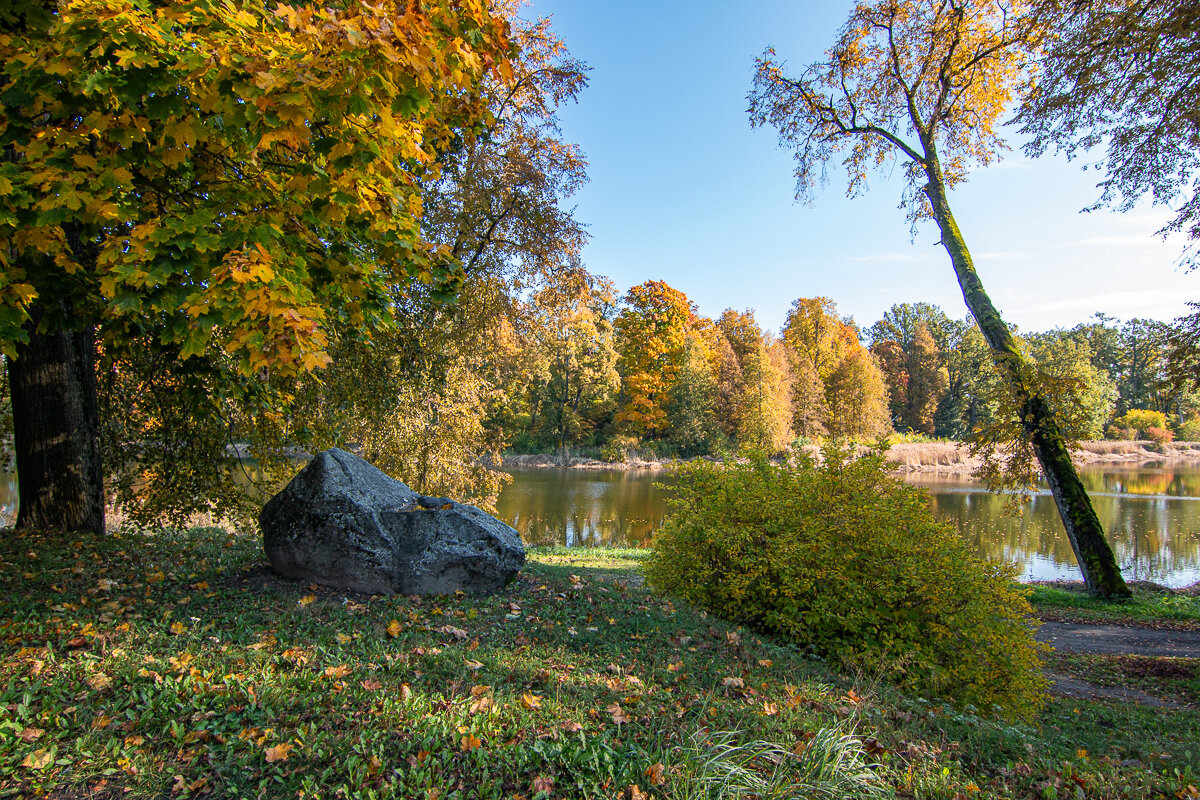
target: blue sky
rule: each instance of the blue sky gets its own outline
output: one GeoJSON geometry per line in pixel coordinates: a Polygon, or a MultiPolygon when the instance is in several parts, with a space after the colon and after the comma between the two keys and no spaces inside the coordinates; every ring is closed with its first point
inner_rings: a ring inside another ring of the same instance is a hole
{"type": "MultiPolygon", "coordinates": [[[[830,165],[830,183],[809,206],[794,203],[791,155],[776,146],[773,130],[750,128],[746,109],[754,58],[769,44],[797,70],[821,56],[849,12],[850,2],[777,1],[745,3],[607,0],[535,0],[523,16],[553,15],[555,28],[574,54],[592,66],[589,87],[561,113],[565,138],[581,145],[589,161],[589,183],[569,202],[592,236],[583,256],[590,271],[611,277],[622,290],[648,279],[661,279],[687,294],[706,316],[716,316],[727,307],[755,309],[761,325],[778,331],[794,298],[827,295],[865,327],[897,302],[932,301],[957,318],[967,313],[933,223],[924,223],[912,239],[900,203],[899,176],[873,176],[868,194],[848,200],[837,164],[830,165]]],[[[1182,242],[1161,240],[1153,234],[1169,217],[1168,210],[1146,206],[1127,213],[1078,213],[1098,197],[1097,174],[1060,158],[1025,159],[1015,148],[1000,164],[978,172],[950,198],[985,285],[1006,319],[1028,331],[1076,325],[1100,310],[1124,319],[1135,316],[1168,319],[1185,312],[1184,302],[1200,298],[1200,272],[1186,273],[1176,265],[1182,242]]]]}

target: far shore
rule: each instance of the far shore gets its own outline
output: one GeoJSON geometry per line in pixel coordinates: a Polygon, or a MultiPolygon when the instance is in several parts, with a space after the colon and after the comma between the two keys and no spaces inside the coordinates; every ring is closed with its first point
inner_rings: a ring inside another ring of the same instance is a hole
{"type": "MultiPolygon", "coordinates": [[[[1117,466],[1136,467],[1200,464],[1200,442],[1174,442],[1159,446],[1150,441],[1119,441],[1100,440],[1082,442],[1072,456],[1077,467],[1117,466]]],[[[975,471],[981,464],[980,459],[972,457],[966,445],[954,442],[894,443],[886,454],[898,473],[924,473],[967,474],[975,471]]],[[[566,455],[538,454],[534,455],[505,455],[500,466],[510,469],[550,468],[592,470],[647,470],[666,469],[678,459],[645,459],[635,456],[616,462],[566,455]]],[[[819,448],[807,447],[814,454],[819,448]]]]}

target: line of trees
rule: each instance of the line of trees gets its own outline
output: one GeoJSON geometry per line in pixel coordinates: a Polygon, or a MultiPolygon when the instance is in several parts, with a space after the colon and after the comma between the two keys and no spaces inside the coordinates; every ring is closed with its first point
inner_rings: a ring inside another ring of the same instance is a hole
{"type": "MultiPolygon", "coordinates": [[[[1006,390],[986,341],[973,321],[954,319],[931,303],[896,304],[865,331],[839,314],[834,301],[823,297],[795,299],[780,334],[762,330],[753,312],[728,309],[715,319],[700,316],[685,294],[661,281],[647,281],[618,299],[609,281],[593,277],[572,297],[538,295],[530,303],[529,316],[539,321],[526,335],[509,338],[522,370],[503,379],[506,390],[492,408],[488,423],[513,451],[534,453],[591,447],[612,457],[635,448],[682,457],[748,447],[777,453],[800,441],[829,437],[871,438],[898,433],[961,441],[1007,422],[1006,390]]],[[[1200,394],[1178,375],[1186,352],[1171,346],[1189,321],[1127,320],[1096,314],[1092,321],[1071,328],[1031,333],[1013,332],[1069,441],[1107,438],[1200,439],[1200,394]]]]}

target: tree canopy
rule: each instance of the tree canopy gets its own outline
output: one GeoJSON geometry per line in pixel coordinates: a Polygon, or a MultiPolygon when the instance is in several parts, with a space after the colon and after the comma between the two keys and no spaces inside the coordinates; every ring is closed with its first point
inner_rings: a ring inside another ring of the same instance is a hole
{"type": "Polygon", "coordinates": [[[1185,232],[1190,242],[1185,261],[1194,268],[1200,255],[1200,198],[1197,194],[1197,170],[1200,166],[1200,55],[1195,42],[1200,23],[1200,4],[1192,0],[1090,0],[1081,3],[1064,0],[1034,0],[1031,19],[1037,36],[1047,39],[1039,77],[1026,98],[1018,118],[1030,140],[1025,149],[1033,156],[1054,148],[1074,157],[1095,148],[1103,149],[1100,205],[1110,204],[1126,211],[1147,194],[1155,203],[1173,205],[1174,216],[1160,233],[1185,232]]]}

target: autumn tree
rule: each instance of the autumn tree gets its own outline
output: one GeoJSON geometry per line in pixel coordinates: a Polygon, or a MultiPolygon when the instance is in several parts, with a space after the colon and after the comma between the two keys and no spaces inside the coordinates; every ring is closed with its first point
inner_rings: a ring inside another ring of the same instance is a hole
{"type": "Polygon", "coordinates": [[[1071,156],[1103,147],[1101,195],[1098,205],[1112,205],[1126,211],[1148,194],[1155,203],[1173,205],[1174,217],[1159,233],[1185,232],[1191,244],[1186,259],[1194,268],[1200,241],[1200,197],[1196,193],[1200,153],[1195,145],[1200,138],[1200,54],[1195,45],[1196,30],[1200,27],[1200,5],[1193,0],[1033,0],[1031,18],[1036,30],[1048,38],[1039,79],[1025,99],[1017,118],[1029,140],[1025,150],[1035,156],[1054,148],[1071,156]]]}
{"type": "Polygon", "coordinates": [[[620,355],[619,368],[622,379],[622,404],[615,421],[631,435],[661,438],[667,431],[668,424],[666,408],[670,396],[669,391],[677,376],[689,326],[694,316],[692,305],[685,295],[662,281],[651,280],[631,288],[625,296],[625,306],[616,319],[620,355]]]}
{"type": "Polygon", "coordinates": [[[868,169],[901,160],[905,184],[904,200],[913,221],[930,217],[936,222],[966,302],[985,337],[1018,409],[1022,435],[1015,445],[1036,456],[1051,488],[1089,591],[1108,598],[1129,594],[1103,530],[1075,470],[1059,426],[1031,376],[1031,367],[985,291],[949,203],[948,192],[965,180],[972,166],[992,163],[1005,146],[997,128],[1003,113],[1017,98],[1031,53],[1028,32],[1018,21],[1019,4],[988,0],[878,0],[857,3],[827,56],[791,77],[770,48],[757,60],[750,112],[753,124],[776,127],[782,145],[795,153],[798,197],[809,200],[829,161],[841,157],[848,168],[850,193],[864,189],[868,169]]]}
{"type": "Polygon", "coordinates": [[[97,332],[111,350],[133,341],[161,348],[174,360],[220,356],[243,378],[315,369],[328,363],[329,328],[337,320],[364,331],[380,326],[389,316],[389,288],[419,280],[438,283],[454,272],[450,254],[427,243],[420,230],[421,186],[436,175],[439,155],[480,127],[488,115],[475,87],[489,70],[507,71],[507,25],[477,3],[349,3],[267,7],[200,0],[183,4],[117,5],[81,0],[65,5],[21,1],[0,11],[0,267],[0,347],[8,357],[21,497],[18,526],[102,532],[104,519],[95,360],[97,332]]]}
{"type": "Polygon", "coordinates": [[[537,378],[531,385],[536,430],[560,449],[579,442],[593,430],[605,411],[614,401],[620,386],[620,376],[616,369],[617,355],[612,319],[616,298],[610,280],[593,278],[580,285],[571,296],[563,296],[560,291],[543,290],[530,301],[540,310],[529,336],[533,347],[525,351],[541,366],[537,378]]]}
{"type": "Polygon", "coordinates": [[[792,440],[790,376],[786,352],[780,343],[761,329],[752,310],[739,312],[727,308],[715,323],[729,345],[737,364],[737,384],[733,391],[728,411],[735,433],[735,438],[743,447],[769,453],[783,451],[792,440]]]}
{"type": "Polygon", "coordinates": [[[819,429],[836,436],[875,437],[891,429],[887,391],[877,363],[860,341],[857,328],[849,321],[838,318],[836,304],[828,298],[798,298],[793,303],[783,327],[783,341],[790,352],[794,379],[793,425],[800,435],[811,435],[819,429]],[[824,410],[818,424],[813,424],[817,409],[824,410]],[[817,385],[821,388],[819,398],[814,396],[817,385]]]}
{"type": "Polygon", "coordinates": [[[666,408],[668,429],[667,439],[684,456],[708,454],[722,443],[723,435],[715,413],[718,397],[717,379],[714,370],[714,358],[703,336],[690,330],[686,335],[677,373],[669,391],[669,400],[666,408]]]}
{"type": "Polygon", "coordinates": [[[904,303],[893,305],[866,333],[872,343],[870,349],[880,365],[889,393],[889,404],[893,419],[899,429],[917,431],[930,435],[941,433],[938,429],[949,385],[946,351],[954,324],[937,305],[922,302],[913,304],[904,303]]]}

